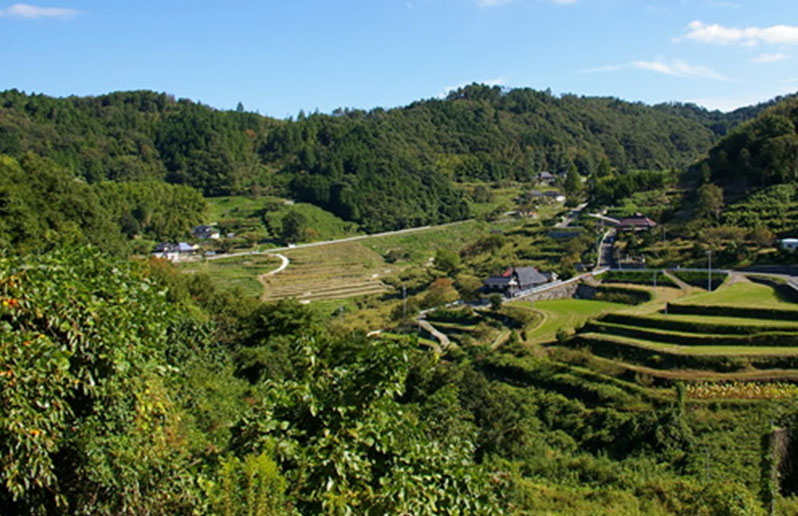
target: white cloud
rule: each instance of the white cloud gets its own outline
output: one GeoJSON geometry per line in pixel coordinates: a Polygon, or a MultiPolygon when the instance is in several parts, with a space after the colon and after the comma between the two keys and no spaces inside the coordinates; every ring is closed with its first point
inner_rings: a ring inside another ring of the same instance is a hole
{"type": "Polygon", "coordinates": [[[637,69],[657,72],[677,77],[690,78],[690,77],[701,78],[705,78],[717,80],[729,80],[727,78],[707,67],[699,65],[693,65],[681,60],[674,60],[666,63],[666,62],[659,60],[653,61],[635,61],[631,63],[632,67],[637,69]]]}
{"type": "Polygon", "coordinates": [[[733,44],[752,46],[762,43],[769,44],[798,44],[798,26],[784,25],[775,25],[768,27],[748,27],[744,28],[728,27],[717,24],[706,24],[697,20],[690,23],[686,29],[683,37],[674,39],[687,39],[704,43],[722,44],[726,45],[733,44]]]}
{"type": "Polygon", "coordinates": [[[18,3],[10,6],[4,9],[0,9],[0,17],[13,17],[30,19],[47,18],[54,18],[69,19],[79,14],[78,10],[66,8],[42,7],[26,4],[18,3]]]}
{"type": "Polygon", "coordinates": [[[709,5],[722,8],[727,8],[738,9],[742,7],[740,3],[729,1],[708,0],[709,5]]]}
{"type": "Polygon", "coordinates": [[[492,7],[508,3],[513,0],[476,0],[477,7],[492,7]]]}
{"type": "Polygon", "coordinates": [[[750,61],[753,63],[759,64],[772,63],[777,62],[785,60],[789,58],[789,56],[783,53],[776,53],[770,54],[764,53],[757,56],[750,61]]]}
{"type": "Polygon", "coordinates": [[[621,70],[628,67],[625,65],[606,65],[603,66],[581,70],[580,69],[579,73],[592,73],[609,72],[621,70]]]}
{"type": "Polygon", "coordinates": [[[610,72],[628,69],[635,69],[639,70],[650,71],[681,78],[700,78],[726,81],[731,80],[708,67],[700,65],[693,65],[681,60],[676,59],[668,62],[661,60],[646,61],[642,60],[633,61],[625,64],[603,66],[589,69],[581,70],[580,73],[591,73],[610,72]]]}
{"type": "MultiPolygon", "coordinates": [[[[481,8],[486,8],[493,7],[509,3],[515,0],[475,0],[476,5],[481,8]]],[[[548,2],[560,5],[567,5],[576,3],[579,0],[547,0],[548,2]]]]}

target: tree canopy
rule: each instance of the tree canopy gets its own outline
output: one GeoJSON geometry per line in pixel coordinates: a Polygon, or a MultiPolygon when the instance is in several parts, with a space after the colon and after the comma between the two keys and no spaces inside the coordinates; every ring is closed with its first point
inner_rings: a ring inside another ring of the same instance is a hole
{"type": "MultiPolygon", "coordinates": [[[[395,109],[339,110],[327,115],[317,113],[282,122],[242,110],[220,111],[190,101],[148,91],[119,92],[95,97],[54,98],[11,90],[0,93],[0,151],[18,160],[27,152],[46,157],[89,185],[104,181],[161,181],[189,186],[209,196],[271,192],[314,203],[371,231],[458,220],[470,215],[463,195],[452,186],[452,181],[531,180],[539,171],[566,172],[574,166],[583,177],[606,165],[622,172],[636,169],[661,170],[687,165],[704,154],[731,123],[718,113],[676,105],[651,107],[610,98],[593,98],[565,95],[558,97],[529,89],[506,90],[475,84],[455,90],[446,99],[428,99],[395,109]]],[[[772,142],[774,153],[790,152],[786,142],[772,142]]],[[[734,114],[734,122],[754,113],[753,111],[734,114]]],[[[136,226],[126,217],[128,233],[136,226]]]]}

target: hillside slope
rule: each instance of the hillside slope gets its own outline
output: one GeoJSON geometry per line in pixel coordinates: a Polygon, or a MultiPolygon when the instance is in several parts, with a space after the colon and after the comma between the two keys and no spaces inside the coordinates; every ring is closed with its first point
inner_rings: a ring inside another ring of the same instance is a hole
{"type": "Polygon", "coordinates": [[[429,99],[396,109],[338,110],[329,115],[300,113],[296,121],[280,121],[253,113],[217,110],[191,101],[149,91],[118,92],[96,97],[54,98],[11,90],[0,93],[0,152],[18,159],[28,151],[51,159],[90,183],[102,181],[158,180],[191,186],[210,196],[274,192],[309,201],[374,231],[461,219],[469,215],[463,196],[452,187],[452,180],[527,180],[542,170],[567,171],[574,164],[583,175],[606,163],[620,170],[681,168],[701,157],[736,118],[688,106],[668,105],[652,107],[611,98],[559,97],[529,89],[503,90],[474,84],[453,92],[445,99],[429,99]]]}

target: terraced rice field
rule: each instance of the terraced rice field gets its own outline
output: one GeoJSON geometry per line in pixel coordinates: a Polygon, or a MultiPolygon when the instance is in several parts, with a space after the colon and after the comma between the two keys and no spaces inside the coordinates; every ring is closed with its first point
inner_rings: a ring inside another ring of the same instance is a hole
{"type": "Polygon", "coordinates": [[[529,342],[545,342],[554,340],[558,329],[563,328],[572,328],[577,327],[589,319],[605,312],[627,308],[629,307],[623,304],[589,300],[566,299],[562,300],[543,301],[535,302],[521,302],[516,305],[539,311],[543,316],[541,323],[529,333],[529,342]]]}
{"type": "Polygon", "coordinates": [[[588,324],[569,343],[569,347],[584,350],[599,364],[611,365],[627,371],[667,380],[706,381],[798,380],[798,304],[785,301],[769,286],[741,281],[725,285],[714,292],[694,295],[679,300],[679,305],[670,305],[673,311],[682,306],[696,313],[675,315],[661,312],[640,313],[620,312],[612,313],[588,324]]]}
{"type": "Polygon", "coordinates": [[[798,309],[798,305],[785,300],[772,287],[747,281],[740,281],[723,287],[711,293],[705,292],[694,295],[684,299],[683,302],[689,304],[744,306],[790,307],[798,309]]]}
{"type": "Polygon", "coordinates": [[[389,289],[379,278],[394,273],[393,269],[385,263],[380,255],[366,248],[358,242],[343,242],[345,243],[327,245],[322,247],[292,250],[283,253],[290,259],[290,265],[283,271],[272,276],[260,276],[259,280],[263,286],[263,300],[270,301],[286,298],[295,298],[300,301],[335,299],[384,293],[389,289]]]}
{"type": "Polygon", "coordinates": [[[262,295],[262,285],[257,281],[258,276],[279,267],[280,261],[277,257],[270,255],[253,255],[249,256],[241,256],[211,261],[184,262],[178,265],[184,272],[207,274],[210,278],[221,290],[238,290],[247,296],[258,297],[262,295]]]}

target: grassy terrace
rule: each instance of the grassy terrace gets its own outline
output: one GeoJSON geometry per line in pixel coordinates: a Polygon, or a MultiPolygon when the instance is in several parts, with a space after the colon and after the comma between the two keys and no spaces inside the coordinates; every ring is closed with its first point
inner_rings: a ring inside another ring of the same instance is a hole
{"type": "Polygon", "coordinates": [[[779,308],[798,308],[798,304],[792,303],[779,295],[777,291],[768,286],[747,281],[743,281],[724,286],[713,292],[704,292],[681,299],[679,303],[709,305],[774,307],[779,308]]]}
{"type": "Polygon", "coordinates": [[[519,221],[510,219],[491,223],[472,220],[416,232],[395,235],[375,236],[361,241],[362,245],[383,256],[387,256],[391,252],[401,255],[397,263],[401,265],[417,265],[427,263],[435,254],[438,249],[442,248],[458,250],[466,242],[470,242],[482,236],[489,234],[491,230],[511,228],[518,225],[519,221]]]}
{"type": "Polygon", "coordinates": [[[225,290],[239,289],[246,295],[254,297],[262,296],[263,287],[258,280],[259,276],[277,268],[281,262],[279,258],[269,255],[251,255],[208,261],[183,263],[178,266],[185,272],[208,274],[213,282],[225,290]]]}
{"type": "Polygon", "coordinates": [[[570,299],[560,300],[518,303],[514,305],[536,310],[543,315],[543,319],[537,327],[527,333],[529,342],[548,342],[554,340],[559,329],[566,329],[575,328],[585,323],[588,319],[610,311],[627,308],[627,305],[599,301],[570,299]]]}
{"type": "Polygon", "coordinates": [[[754,356],[798,356],[798,347],[738,346],[686,346],[659,342],[651,340],[603,333],[584,332],[579,334],[580,338],[587,340],[594,339],[603,340],[615,343],[664,353],[680,355],[711,356],[724,356],[731,355],[743,357],[754,356]]]}
{"type": "Polygon", "coordinates": [[[655,368],[626,362],[619,359],[609,359],[594,355],[586,356],[574,356],[569,358],[572,363],[586,363],[593,369],[606,372],[621,377],[624,373],[632,375],[637,374],[666,381],[709,382],[720,382],[781,381],[798,382],[798,369],[776,369],[758,370],[752,369],[733,372],[720,372],[708,370],[686,369],[675,369],[671,370],[655,368]]]}
{"type": "Polygon", "coordinates": [[[567,345],[553,348],[555,357],[569,364],[585,366],[647,385],[651,382],[694,381],[720,382],[775,381],[798,382],[798,320],[773,318],[772,314],[790,314],[779,310],[797,310],[798,305],[784,299],[770,286],[752,283],[742,278],[733,278],[713,292],[683,291],[636,307],[613,311],[589,323],[567,345]],[[664,300],[675,301],[680,305],[700,306],[719,312],[710,316],[664,314],[662,310],[664,300]],[[723,313],[723,307],[735,310],[734,317],[723,313]]]}
{"type": "Polygon", "coordinates": [[[656,327],[644,324],[646,319],[639,319],[643,324],[636,324],[634,319],[621,322],[612,322],[616,318],[610,317],[603,320],[589,323],[585,331],[597,332],[687,346],[722,345],[738,345],[759,346],[771,343],[773,347],[798,345],[798,327],[781,327],[778,332],[767,328],[752,326],[732,327],[739,328],[746,332],[727,332],[725,327],[718,327],[719,331],[711,331],[712,326],[697,325],[694,329],[687,327],[656,327]]]}
{"type": "Polygon", "coordinates": [[[363,233],[358,231],[356,224],[342,220],[331,213],[308,203],[298,203],[292,204],[282,199],[268,196],[255,199],[241,196],[220,197],[208,198],[210,220],[214,222],[225,222],[250,220],[254,221],[265,231],[273,235],[279,234],[282,224],[282,218],[291,211],[299,212],[306,217],[310,231],[313,240],[324,240],[345,237],[363,233]]]}
{"type": "Polygon", "coordinates": [[[776,331],[781,328],[794,328],[798,331],[798,321],[780,320],[769,320],[765,321],[755,318],[747,318],[716,316],[682,315],[683,314],[666,314],[657,312],[640,316],[641,324],[645,324],[650,321],[656,322],[658,321],[683,322],[686,324],[711,324],[721,326],[747,326],[768,328],[776,331]]]}

